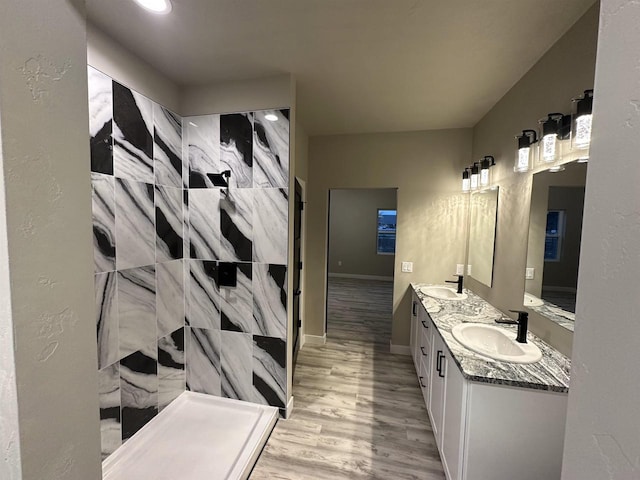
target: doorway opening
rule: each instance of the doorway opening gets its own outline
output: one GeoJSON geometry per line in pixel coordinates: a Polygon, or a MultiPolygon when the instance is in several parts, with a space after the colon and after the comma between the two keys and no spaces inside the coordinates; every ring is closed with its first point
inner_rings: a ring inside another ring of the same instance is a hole
{"type": "Polygon", "coordinates": [[[329,202],[327,272],[327,308],[325,332],[335,340],[347,342],[354,337],[388,352],[391,335],[392,302],[396,239],[397,199],[397,189],[333,189],[329,191],[329,202]]]}

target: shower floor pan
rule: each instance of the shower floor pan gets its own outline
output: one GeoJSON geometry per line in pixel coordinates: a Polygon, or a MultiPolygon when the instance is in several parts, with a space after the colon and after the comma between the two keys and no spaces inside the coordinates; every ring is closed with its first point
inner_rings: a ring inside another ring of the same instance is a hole
{"type": "Polygon", "coordinates": [[[278,418],[277,408],[190,392],[185,392],[103,462],[103,480],[140,480],[144,479],[165,480],[226,480],[247,479],[278,418]]]}

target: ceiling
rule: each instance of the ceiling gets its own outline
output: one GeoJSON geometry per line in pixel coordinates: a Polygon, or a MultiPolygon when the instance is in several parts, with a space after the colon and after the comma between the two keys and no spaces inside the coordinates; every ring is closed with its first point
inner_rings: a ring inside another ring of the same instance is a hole
{"type": "Polygon", "coordinates": [[[167,16],[150,15],[129,0],[87,0],[89,20],[127,49],[145,60],[180,87],[200,86],[222,81],[258,78],[291,73],[297,80],[298,116],[309,135],[438,129],[473,126],[573,24],[595,0],[241,0],[173,0],[173,11],[167,16]]]}

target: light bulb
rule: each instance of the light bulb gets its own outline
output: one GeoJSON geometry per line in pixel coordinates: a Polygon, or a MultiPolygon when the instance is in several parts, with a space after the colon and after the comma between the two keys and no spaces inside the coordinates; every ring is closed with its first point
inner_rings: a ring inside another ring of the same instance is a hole
{"type": "Polygon", "coordinates": [[[134,0],[138,5],[147,10],[153,13],[160,14],[168,14],[172,9],[172,5],[170,0],[134,0]]]}

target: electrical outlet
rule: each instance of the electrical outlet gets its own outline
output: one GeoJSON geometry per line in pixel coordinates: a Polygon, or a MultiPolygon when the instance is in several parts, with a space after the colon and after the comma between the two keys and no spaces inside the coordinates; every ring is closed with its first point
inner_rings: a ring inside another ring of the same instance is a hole
{"type": "Polygon", "coordinates": [[[533,280],[534,278],[535,269],[532,267],[527,267],[526,269],[525,278],[528,280],[533,280]]]}
{"type": "Polygon", "coordinates": [[[413,272],[413,262],[402,262],[401,271],[405,273],[409,273],[413,272]]]}
{"type": "Polygon", "coordinates": [[[462,264],[457,264],[456,267],[456,275],[464,275],[464,265],[462,264]]]}
{"type": "Polygon", "coordinates": [[[472,273],[472,266],[473,265],[469,264],[467,266],[467,274],[469,277],[472,273]]]}

